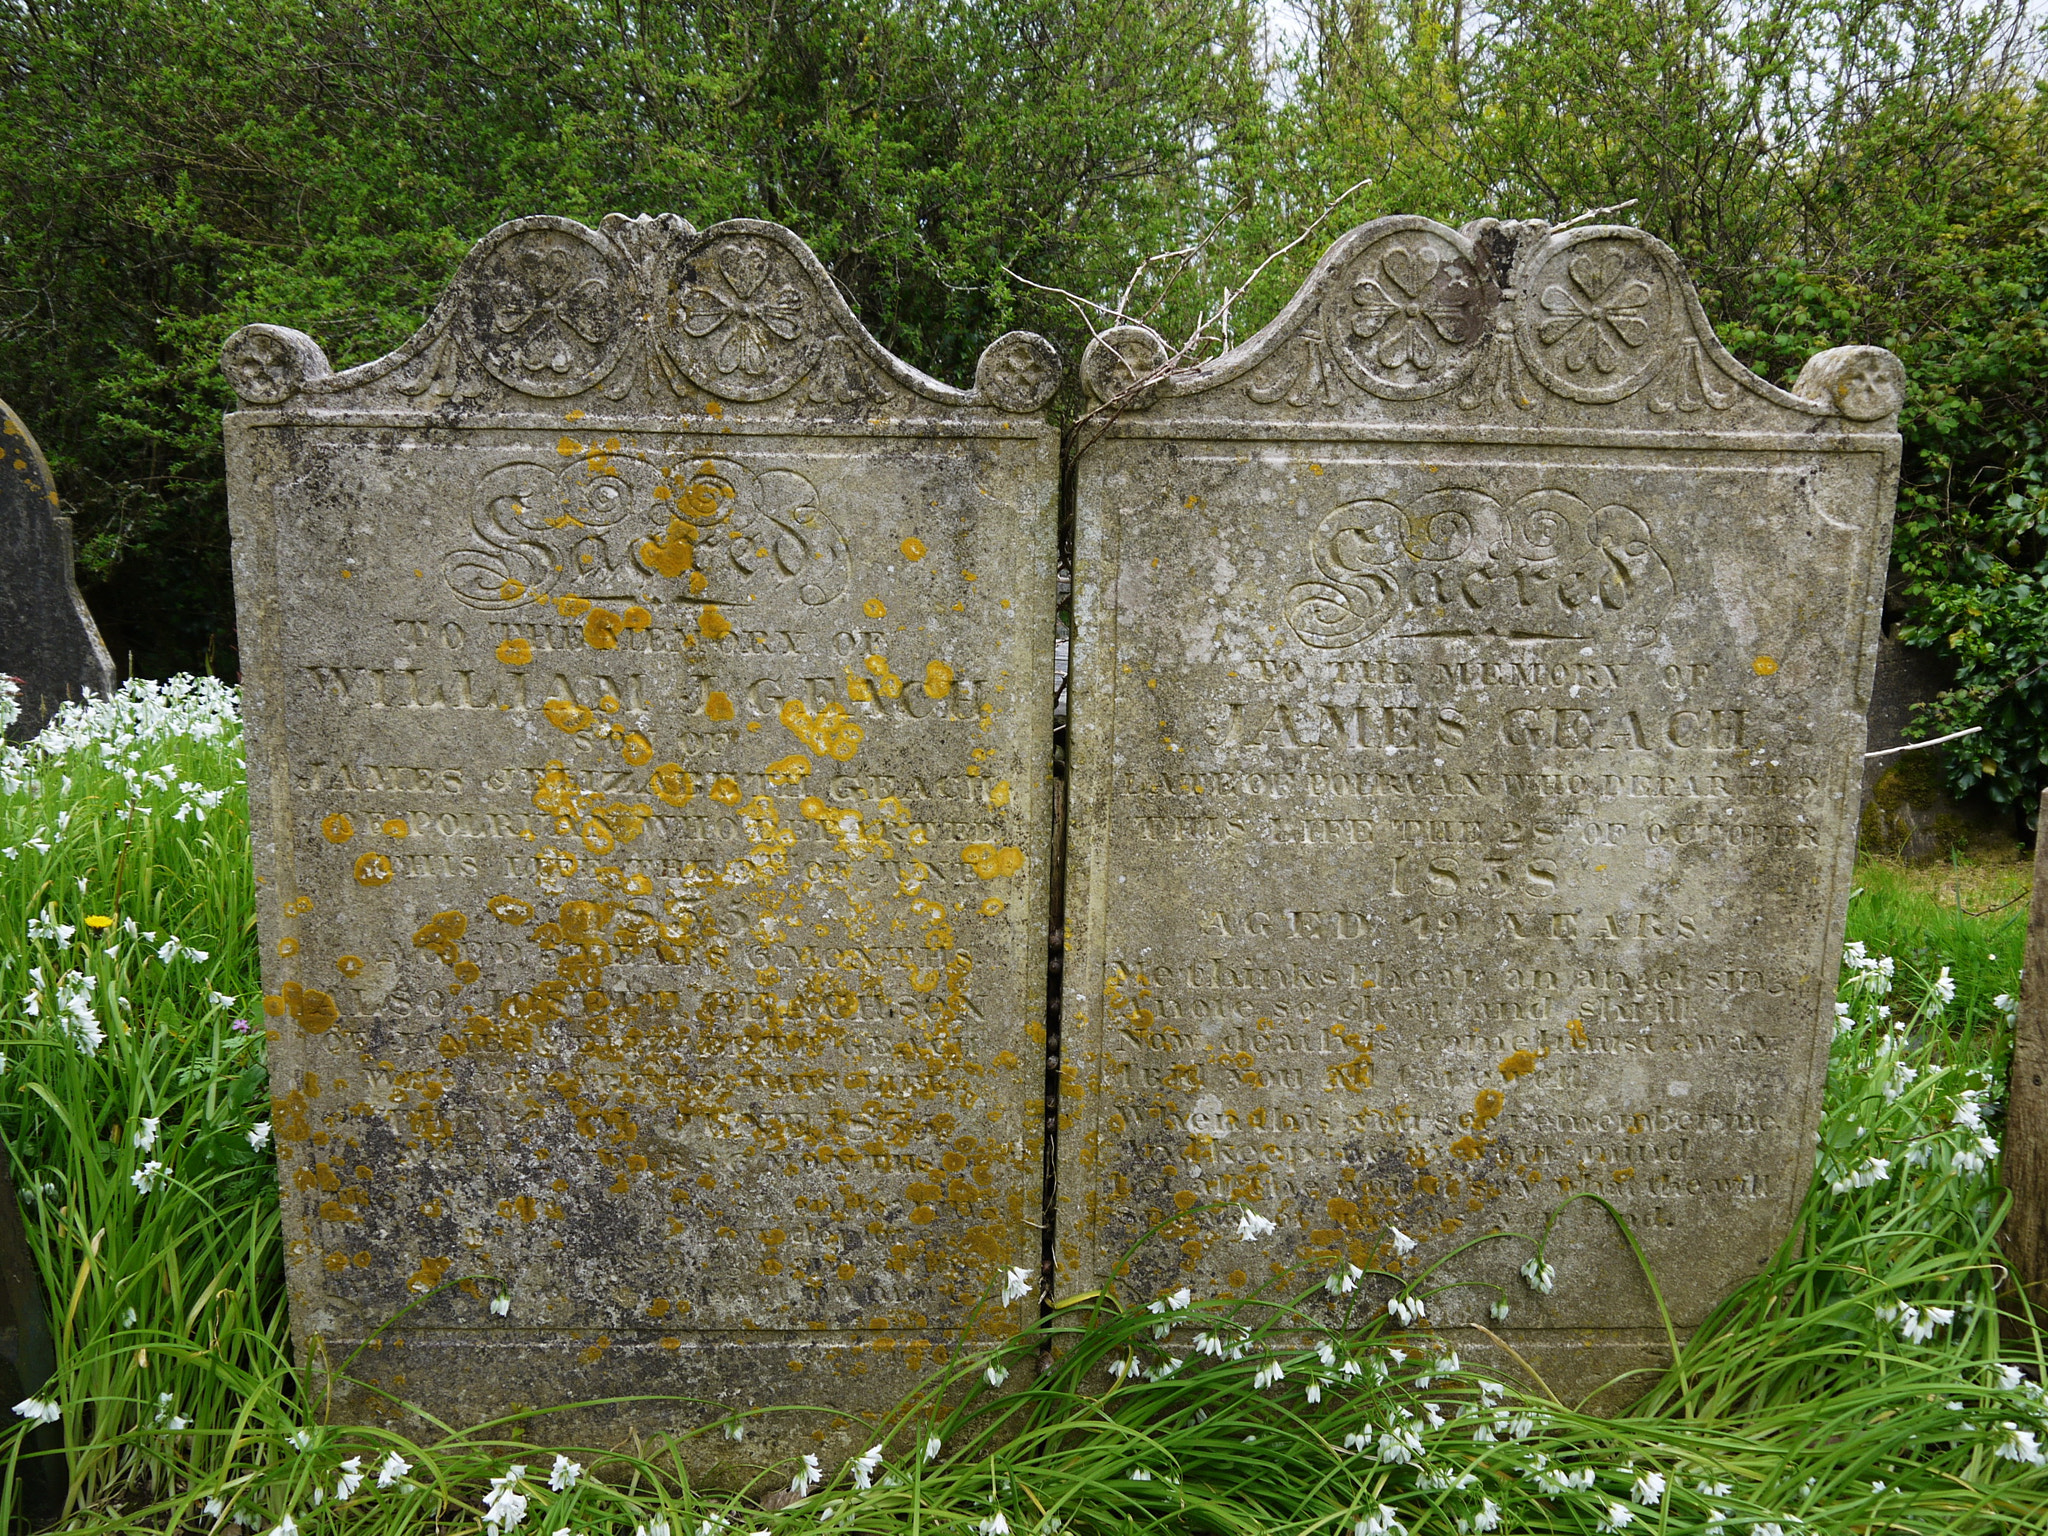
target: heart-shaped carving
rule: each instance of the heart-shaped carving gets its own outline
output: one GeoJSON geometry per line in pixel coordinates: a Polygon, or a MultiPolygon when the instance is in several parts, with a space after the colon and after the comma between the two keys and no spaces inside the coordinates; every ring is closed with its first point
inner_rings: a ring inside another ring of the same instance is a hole
{"type": "Polygon", "coordinates": [[[1588,298],[1597,303],[1612,290],[1622,276],[1624,263],[1621,253],[1612,249],[1583,253],[1572,258],[1567,267],[1574,282],[1588,298]]]}
{"type": "Polygon", "coordinates": [[[768,274],[770,259],[766,252],[755,246],[733,246],[721,250],[717,258],[720,269],[736,296],[745,298],[758,289],[768,274]]]}
{"type": "Polygon", "coordinates": [[[568,284],[573,274],[567,254],[559,250],[527,251],[520,252],[515,260],[520,277],[539,297],[551,297],[568,284]]]}
{"type": "Polygon", "coordinates": [[[1440,253],[1429,247],[1409,248],[1395,246],[1381,257],[1383,275],[1410,298],[1420,295],[1434,280],[1443,263],[1440,253]]]}

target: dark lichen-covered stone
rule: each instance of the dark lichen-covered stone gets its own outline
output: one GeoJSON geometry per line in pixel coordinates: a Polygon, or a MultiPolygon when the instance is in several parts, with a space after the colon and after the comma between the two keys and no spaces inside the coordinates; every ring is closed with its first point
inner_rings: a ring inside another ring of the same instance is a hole
{"type": "Polygon", "coordinates": [[[115,681],[113,664],[76,584],[70,524],[40,448],[22,420],[0,400],[0,574],[0,673],[14,676],[20,684],[20,714],[8,732],[9,739],[24,740],[36,734],[62,703],[110,693],[115,681]]]}
{"type": "Polygon", "coordinates": [[[223,363],[244,404],[226,428],[272,1070],[295,1340],[343,1417],[403,1419],[405,1402],[459,1422],[598,1398],[655,1397],[548,1419],[533,1438],[645,1437],[751,1407],[817,1403],[831,1413],[763,1420],[741,1445],[698,1442],[744,1460],[845,1446],[959,1347],[1014,1332],[1033,1302],[978,1307],[1010,1267],[1038,1273],[1057,438],[1040,413],[1059,376],[1050,346],[1018,332],[993,343],[974,392],[945,387],[872,342],[805,245],[778,225],[611,217],[598,230],[552,216],[515,220],[476,246],[425,327],[393,356],[337,376],[306,336],[258,325],[229,338],[223,363]]]}

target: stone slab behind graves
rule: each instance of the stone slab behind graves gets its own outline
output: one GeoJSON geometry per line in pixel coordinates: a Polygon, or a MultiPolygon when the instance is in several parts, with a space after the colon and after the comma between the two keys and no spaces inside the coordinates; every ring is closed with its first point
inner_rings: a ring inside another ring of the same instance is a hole
{"type": "MultiPolygon", "coordinates": [[[[791,1401],[876,1411],[928,1377],[1007,1267],[1038,1268],[1057,436],[1041,416],[1060,371],[1049,344],[1017,332],[990,345],[972,391],[946,387],[895,360],[864,332],[809,249],[778,225],[611,217],[598,230],[549,216],[505,224],[474,248],[425,327],[394,355],[339,375],[300,333],[253,325],[228,340],[223,363],[243,403],[226,428],[262,938],[295,1342],[346,1419],[393,1419],[404,1401],[466,1423],[525,1406],[654,1393],[704,1401],[589,1410],[549,1422],[544,1437],[643,1434],[791,1401]]],[[[736,1456],[844,1449],[861,1430],[832,1417],[758,1422],[736,1456]]],[[[983,1312],[982,1340],[1020,1327],[1030,1301],[983,1312]]]]}
{"type": "Polygon", "coordinates": [[[20,714],[7,734],[11,740],[25,740],[36,734],[64,702],[111,693],[115,683],[114,665],[76,585],[71,529],[44,455],[23,420],[0,400],[0,573],[0,672],[20,679],[20,714]]]}
{"type": "Polygon", "coordinates": [[[1898,454],[1899,364],[1876,348],[1822,354],[1790,393],[1749,374],[1720,348],[1671,252],[1640,231],[1388,218],[1343,236],[1272,325],[1208,366],[1176,373],[1159,338],[1133,327],[1099,337],[1081,363],[1097,407],[1079,467],[1074,732],[1056,1247],[1061,1293],[1101,1284],[1151,1227],[1119,1283],[1131,1294],[1251,1292],[1300,1262],[1308,1279],[1352,1263],[1413,1281],[1452,1348],[1485,1344],[1466,1324],[1487,1323],[1565,1391],[1668,1358],[1654,1301],[1607,1208],[1628,1220],[1682,1330],[1773,1252],[1807,1186],[1827,1052],[1898,454]],[[1518,1275],[1550,1221],[1555,1291],[1537,1295],[1518,1275]],[[1217,1202],[1241,1202],[1280,1227],[1264,1242],[1239,1242],[1217,1202]]]}

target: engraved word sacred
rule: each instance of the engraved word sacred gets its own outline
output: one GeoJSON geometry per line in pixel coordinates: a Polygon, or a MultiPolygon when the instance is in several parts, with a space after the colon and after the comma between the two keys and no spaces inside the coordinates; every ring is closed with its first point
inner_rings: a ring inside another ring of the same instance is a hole
{"type": "Polygon", "coordinates": [[[652,576],[664,578],[675,601],[743,608],[760,601],[764,591],[791,585],[804,605],[823,605],[845,595],[851,571],[846,540],[836,523],[820,508],[815,487],[804,475],[783,468],[757,472],[732,459],[695,454],[654,455],[610,449],[577,453],[561,466],[515,459],[483,474],[472,497],[471,525],[480,543],[455,550],[443,562],[443,574],[454,595],[474,608],[495,611],[566,594],[628,598],[652,576]]]}
{"type": "Polygon", "coordinates": [[[1506,507],[1479,490],[1447,487],[1400,505],[1376,498],[1349,502],[1328,513],[1316,531],[1310,553],[1322,578],[1290,587],[1282,606],[1288,625],[1305,644],[1320,649],[1345,648],[1389,628],[1399,637],[1496,636],[1512,639],[1585,639],[1622,621],[1629,644],[1649,645],[1675,590],[1674,575],[1645,518],[1627,506],[1612,504],[1595,509],[1564,490],[1534,490],[1506,507]]]}

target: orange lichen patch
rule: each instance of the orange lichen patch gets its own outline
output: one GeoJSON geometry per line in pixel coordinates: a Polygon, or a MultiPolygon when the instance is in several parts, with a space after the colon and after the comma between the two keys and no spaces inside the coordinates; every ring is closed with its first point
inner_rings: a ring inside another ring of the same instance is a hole
{"type": "Polygon", "coordinates": [[[1582,1048],[1588,1047],[1590,1043],[1582,1020],[1577,1017],[1567,1020],[1566,1027],[1575,1047],[1582,1048]]]}
{"type": "Polygon", "coordinates": [[[715,721],[724,722],[733,720],[737,714],[733,700],[722,691],[710,691],[707,696],[705,710],[706,716],[715,721]]]}
{"type": "Polygon", "coordinates": [[[1755,658],[1752,665],[1756,675],[1765,677],[1773,675],[1779,670],[1779,664],[1773,657],[1761,655],[1755,658]]]}
{"type": "Polygon", "coordinates": [[[929,698],[938,699],[947,697],[953,688],[955,677],[953,669],[942,660],[933,660],[927,663],[923,688],[929,698]]]}
{"type": "Polygon", "coordinates": [[[339,1018],[338,1008],[332,996],[324,991],[306,988],[297,982],[286,982],[277,994],[264,997],[265,1015],[272,1017],[288,1016],[309,1033],[318,1034],[326,1032],[339,1018]]]}
{"type": "Polygon", "coordinates": [[[622,757],[631,766],[643,766],[653,758],[653,746],[646,736],[636,732],[622,735],[619,744],[622,757]]]}
{"type": "Polygon", "coordinates": [[[523,666],[532,662],[534,654],[531,642],[523,637],[509,637],[498,645],[495,652],[496,657],[501,663],[511,666],[523,666]]]}
{"type": "Polygon", "coordinates": [[[842,761],[852,759],[865,736],[862,728],[849,718],[843,706],[833,701],[814,714],[800,699],[792,698],[784,701],[779,716],[782,724],[815,752],[842,761]]]}
{"type": "Polygon", "coordinates": [[[680,518],[671,514],[666,530],[659,538],[643,541],[635,549],[635,557],[640,564],[652,573],[668,579],[678,578],[691,569],[695,561],[698,530],[680,518]]]}
{"type": "Polygon", "coordinates": [[[706,640],[717,641],[729,637],[733,632],[733,628],[714,604],[706,604],[699,611],[698,622],[699,631],[706,640]]]}
{"type": "Polygon", "coordinates": [[[500,585],[499,592],[500,599],[507,602],[514,601],[524,595],[526,589],[523,583],[515,579],[507,579],[500,585]]]}
{"type": "Polygon", "coordinates": [[[440,1285],[452,1263],[451,1258],[435,1256],[422,1257],[419,1268],[409,1277],[408,1288],[415,1293],[422,1294],[430,1292],[440,1285]]]}
{"type": "Polygon", "coordinates": [[[332,843],[337,844],[345,843],[355,834],[352,820],[345,814],[337,812],[329,815],[322,820],[320,827],[323,836],[332,843]]]}
{"type": "Polygon", "coordinates": [[[338,956],[334,963],[337,970],[344,978],[353,979],[361,975],[366,967],[366,963],[362,957],[351,954],[338,956]]]}
{"type": "Polygon", "coordinates": [[[625,630],[632,632],[638,632],[650,629],[653,622],[653,616],[649,610],[637,604],[625,607],[619,617],[625,630]]]}
{"type": "Polygon", "coordinates": [[[585,643],[593,649],[608,650],[616,648],[619,634],[623,632],[624,626],[621,616],[605,608],[594,608],[584,619],[582,630],[585,643]]]}
{"type": "Polygon", "coordinates": [[[866,669],[879,680],[873,685],[886,698],[894,699],[902,694],[903,682],[894,675],[886,659],[878,654],[865,657],[866,669]]]}
{"type": "MultiPolygon", "coordinates": [[[[287,904],[284,910],[291,915],[303,915],[312,911],[314,906],[313,899],[309,896],[302,896],[287,904]]],[[[89,916],[84,920],[88,926],[96,928],[106,928],[112,925],[112,918],[89,916]]]]}
{"type": "Polygon", "coordinates": [[[543,703],[543,713],[551,724],[564,731],[573,734],[582,731],[595,723],[595,714],[571,700],[551,698],[543,703]]]}
{"type": "Polygon", "coordinates": [[[981,915],[991,917],[998,915],[1005,910],[1006,904],[1002,898],[993,897],[984,901],[979,908],[981,915]]]}
{"type": "Polygon", "coordinates": [[[409,824],[401,818],[390,818],[383,823],[380,830],[387,836],[400,839],[408,837],[410,833],[409,824]]]}
{"type": "Polygon", "coordinates": [[[927,552],[927,547],[918,537],[912,536],[904,539],[898,547],[905,559],[914,562],[921,560],[927,552]]]}
{"type": "Polygon", "coordinates": [[[486,904],[488,909],[499,921],[511,925],[523,925],[533,917],[533,907],[525,901],[506,894],[490,897],[486,904]]]}
{"type": "Polygon", "coordinates": [[[648,791],[666,804],[679,807],[688,803],[695,792],[694,776],[673,761],[659,766],[650,774],[648,791]]]}
{"type": "Polygon", "coordinates": [[[1476,1095],[1471,1117],[1471,1127],[1476,1132],[1482,1132],[1491,1120],[1498,1117],[1504,1108],[1505,1100],[1501,1092],[1491,1089],[1484,1089],[1476,1095]]]}
{"type": "Polygon", "coordinates": [[[295,937],[287,936],[278,942],[278,953],[282,956],[288,956],[295,955],[299,950],[299,940],[295,937]]]}
{"type": "Polygon", "coordinates": [[[877,619],[886,617],[887,611],[885,604],[879,598],[868,598],[863,605],[863,612],[867,617],[877,619]]]}
{"type": "Polygon", "coordinates": [[[382,853],[367,853],[359,857],[354,867],[354,877],[359,884],[374,887],[389,884],[395,877],[395,870],[388,856],[382,853]]]}
{"type": "Polygon", "coordinates": [[[435,953],[445,964],[454,964],[459,957],[458,942],[466,934],[467,918],[462,912],[449,910],[437,914],[415,931],[412,941],[415,947],[435,953]]]}
{"type": "Polygon", "coordinates": [[[1500,1073],[1510,1082],[1535,1071],[1539,1058],[1537,1054],[1527,1050],[1518,1050],[1501,1061],[1498,1066],[1500,1073]]]}
{"type": "Polygon", "coordinates": [[[673,1336],[664,1336],[658,1341],[661,1348],[667,1351],[676,1351],[680,1349],[681,1341],[679,1337],[673,1336]]]}
{"type": "Polygon", "coordinates": [[[452,969],[457,983],[467,985],[479,979],[481,975],[481,968],[472,961],[464,960],[457,962],[452,969]]]}
{"type": "Polygon", "coordinates": [[[979,843],[968,845],[962,849],[961,858],[984,880],[1015,875],[1025,867],[1025,856],[1019,847],[999,847],[993,844],[979,843]]]}
{"type": "Polygon", "coordinates": [[[743,797],[737,781],[729,776],[720,776],[712,785],[707,792],[710,798],[719,803],[729,806],[737,806],[743,797]]]}
{"type": "Polygon", "coordinates": [[[589,599],[571,594],[565,594],[555,599],[555,606],[563,618],[572,619],[579,617],[591,610],[594,605],[589,599]]]}
{"type": "Polygon", "coordinates": [[[810,774],[812,770],[810,761],[800,754],[792,754],[768,765],[765,772],[770,782],[779,785],[795,785],[810,774]]]}
{"type": "Polygon", "coordinates": [[[990,790],[987,803],[993,808],[1002,808],[1010,803],[1012,796],[1011,787],[1007,781],[998,781],[990,790]]]}

